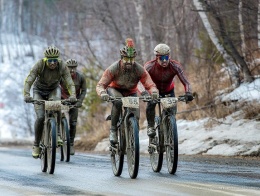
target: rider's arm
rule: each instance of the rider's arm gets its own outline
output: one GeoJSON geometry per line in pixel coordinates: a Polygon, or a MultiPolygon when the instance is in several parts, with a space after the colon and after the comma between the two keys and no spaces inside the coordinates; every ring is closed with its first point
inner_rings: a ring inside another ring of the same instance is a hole
{"type": "Polygon", "coordinates": [[[171,61],[171,65],[174,66],[175,71],[176,70],[178,78],[179,78],[184,87],[185,91],[185,92],[189,92],[191,93],[192,91],[190,83],[189,84],[188,79],[185,73],[184,72],[182,65],[179,62],[175,61],[171,61]]]}
{"type": "Polygon", "coordinates": [[[86,88],[87,90],[86,85],[86,81],[83,75],[80,75],[81,79],[80,90],[79,101],[83,102],[84,99],[86,94],[86,88]]]}
{"type": "Polygon", "coordinates": [[[100,96],[102,92],[106,92],[106,89],[111,82],[112,82],[113,78],[113,76],[110,70],[108,69],[106,69],[101,78],[96,87],[96,91],[99,96],[100,96]]]}
{"type": "Polygon", "coordinates": [[[149,91],[150,94],[154,92],[155,92],[159,93],[158,89],[157,89],[155,84],[151,78],[149,74],[145,69],[142,75],[140,80],[142,84],[145,88],[148,92],[149,91]]]}
{"type": "Polygon", "coordinates": [[[75,86],[75,85],[71,77],[69,69],[67,68],[63,62],[61,62],[62,64],[63,69],[62,74],[62,76],[61,76],[64,80],[69,91],[70,95],[71,96],[72,96],[76,97],[75,86]]]}
{"type": "Polygon", "coordinates": [[[26,78],[24,84],[24,93],[23,91],[24,96],[30,96],[30,90],[32,85],[36,79],[38,75],[38,71],[39,67],[41,67],[42,60],[41,62],[41,60],[39,61],[34,65],[30,71],[30,72],[26,78]]]}

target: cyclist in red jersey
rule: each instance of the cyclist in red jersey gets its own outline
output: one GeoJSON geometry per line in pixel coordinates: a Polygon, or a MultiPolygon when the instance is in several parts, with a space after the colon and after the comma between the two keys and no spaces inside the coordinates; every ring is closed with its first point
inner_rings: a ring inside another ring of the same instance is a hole
{"type": "MultiPolygon", "coordinates": [[[[170,47],[167,45],[162,43],[157,45],[154,49],[154,54],[156,55],[156,59],[145,63],[144,67],[148,72],[159,91],[159,95],[162,97],[168,96],[175,97],[174,89],[174,85],[173,78],[177,75],[184,87],[187,102],[188,101],[192,101],[193,99],[192,93],[191,86],[188,80],[180,63],[170,58],[170,47]]],[[[146,115],[148,124],[147,131],[147,135],[150,137],[154,137],[156,134],[154,127],[155,110],[156,104],[152,102],[148,102],[146,110],[146,115]]],[[[147,95],[145,90],[139,83],[138,88],[142,95],[147,95]]],[[[173,112],[176,112],[176,108],[173,112]]]]}
{"type": "MultiPolygon", "coordinates": [[[[152,98],[156,99],[159,97],[158,90],[155,85],[148,73],[143,66],[136,62],[135,61],[136,51],[134,47],[134,43],[132,38],[126,39],[126,44],[120,51],[121,58],[115,62],[106,69],[96,87],[97,94],[105,101],[109,99],[109,95],[114,97],[137,96],[137,87],[139,80],[148,92],[151,94],[152,98]]],[[[116,130],[122,105],[121,101],[115,101],[112,106],[111,117],[110,140],[111,145],[117,143],[117,132],[116,130]]],[[[138,120],[139,118],[139,109],[136,109],[135,113],[138,120]]]]}

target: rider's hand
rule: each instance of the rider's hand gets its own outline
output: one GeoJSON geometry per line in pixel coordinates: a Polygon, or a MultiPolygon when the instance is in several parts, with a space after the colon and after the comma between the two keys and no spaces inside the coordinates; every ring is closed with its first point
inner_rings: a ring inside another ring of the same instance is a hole
{"type": "Polygon", "coordinates": [[[76,101],[78,102],[74,105],[78,108],[80,108],[82,106],[82,102],[80,101],[76,101]]]}
{"type": "Polygon", "coordinates": [[[192,101],[194,99],[192,93],[191,92],[187,92],[186,91],[185,96],[186,101],[192,101]]]}
{"type": "Polygon", "coordinates": [[[155,100],[159,98],[159,96],[158,92],[152,92],[151,96],[153,100],[155,100]]]}
{"type": "Polygon", "coordinates": [[[109,100],[109,96],[106,92],[102,92],[101,95],[100,95],[102,100],[104,101],[108,101],[109,100]]]}
{"type": "Polygon", "coordinates": [[[141,96],[146,97],[150,96],[150,95],[147,91],[143,91],[141,94],[141,96]]]}
{"type": "Polygon", "coordinates": [[[25,102],[27,103],[31,103],[33,100],[33,98],[29,96],[25,96],[24,99],[25,102]]]}
{"type": "Polygon", "coordinates": [[[75,96],[70,96],[69,99],[70,102],[73,103],[77,102],[77,100],[75,96]]]}

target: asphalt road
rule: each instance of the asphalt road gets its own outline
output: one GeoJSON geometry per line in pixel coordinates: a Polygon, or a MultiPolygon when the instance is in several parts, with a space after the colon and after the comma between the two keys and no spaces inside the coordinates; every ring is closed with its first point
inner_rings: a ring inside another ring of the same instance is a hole
{"type": "Polygon", "coordinates": [[[140,162],[139,171],[137,179],[131,179],[128,174],[126,160],[124,164],[124,169],[121,177],[115,177],[112,172],[109,154],[80,153],[76,152],[69,163],[57,160],[54,175],[41,172],[40,160],[31,158],[31,148],[5,147],[0,147],[0,196],[41,195],[130,195],[155,196],[162,195],[208,195],[213,196],[218,195],[260,195],[260,158],[235,158],[195,156],[180,156],[177,173],[173,175],[168,174],[165,162],[160,173],[154,173],[151,168],[148,155],[141,155],[140,162]]]}

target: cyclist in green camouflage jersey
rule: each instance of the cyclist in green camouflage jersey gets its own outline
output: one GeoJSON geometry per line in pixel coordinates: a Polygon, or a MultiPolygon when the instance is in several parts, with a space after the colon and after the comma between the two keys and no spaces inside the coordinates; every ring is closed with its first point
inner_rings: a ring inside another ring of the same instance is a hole
{"type": "MultiPolygon", "coordinates": [[[[76,102],[75,87],[69,71],[65,64],[59,57],[60,54],[59,49],[54,46],[50,46],[44,51],[45,58],[39,60],[31,69],[29,74],[25,80],[24,87],[24,101],[27,103],[31,102],[34,99],[39,100],[46,100],[50,99],[55,100],[61,100],[61,90],[59,85],[62,77],[65,81],[70,91],[70,96],[69,98],[71,102],[76,102]],[[33,98],[30,95],[30,89],[33,84],[33,98]]],[[[35,103],[34,107],[36,115],[36,119],[34,127],[35,131],[35,137],[32,155],[35,159],[39,157],[40,150],[39,145],[41,137],[43,131],[44,121],[44,115],[45,113],[43,105],[36,105],[35,103]]],[[[62,145],[62,139],[61,142],[62,145]]]]}

